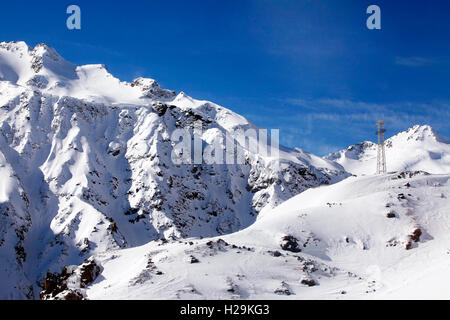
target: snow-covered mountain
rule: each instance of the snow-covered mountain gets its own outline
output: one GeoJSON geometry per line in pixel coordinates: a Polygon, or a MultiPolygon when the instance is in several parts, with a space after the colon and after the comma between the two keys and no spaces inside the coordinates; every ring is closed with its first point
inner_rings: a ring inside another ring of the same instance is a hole
{"type": "MultiPolygon", "coordinates": [[[[422,170],[430,173],[441,174],[450,173],[450,139],[439,135],[434,129],[427,125],[417,125],[386,140],[386,148],[387,170],[391,172],[405,170],[422,170]]],[[[347,171],[357,175],[366,174],[372,174],[376,172],[377,144],[369,141],[366,141],[349,147],[346,149],[328,155],[324,159],[335,161],[343,166],[347,171]]]]}
{"type": "Polygon", "coordinates": [[[129,83],[123,82],[111,75],[104,65],[77,66],[65,60],[53,49],[42,43],[31,49],[25,42],[1,42],[0,50],[0,298],[37,298],[41,289],[38,285],[48,271],[59,272],[65,265],[77,265],[92,255],[142,245],[156,239],[181,239],[191,237],[208,237],[228,234],[248,227],[261,215],[288,199],[310,188],[339,181],[349,175],[340,165],[305,152],[281,147],[279,160],[252,151],[246,144],[236,146],[245,150],[246,160],[244,164],[213,165],[175,164],[170,157],[175,142],[171,140],[172,133],[179,128],[191,129],[195,122],[201,121],[203,132],[202,139],[205,147],[224,143],[221,137],[238,129],[257,128],[243,117],[211,102],[193,99],[185,94],[163,89],[155,80],[139,78],[129,83]]]}
{"type": "Polygon", "coordinates": [[[187,239],[177,242],[155,241],[135,248],[116,250],[95,255],[79,267],[66,268],[62,275],[48,277],[48,289],[42,293],[48,298],[129,299],[366,299],[448,299],[450,295],[450,237],[450,175],[430,175],[426,173],[406,171],[383,176],[375,175],[349,178],[336,184],[310,189],[294,197],[266,214],[247,229],[232,234],[206,239],[187,239]]]}

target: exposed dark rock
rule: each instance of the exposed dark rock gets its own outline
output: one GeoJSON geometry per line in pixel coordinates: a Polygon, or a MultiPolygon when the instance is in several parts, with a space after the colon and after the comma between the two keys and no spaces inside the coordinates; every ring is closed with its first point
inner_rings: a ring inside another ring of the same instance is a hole
{"type": "Polygon", "coordinates": [[[115,222],[111,222],[110,227],[112,232],[116,232],[118,231],[117,224],[115,222]]]}
{"type": "Polygon", "coordinates": [[[401,194],[398,194],[397,199],[400,200],[405,200],[406,198],[406,197],[403,193],[399,193],[401,194]]]}
{"type": "Polygon", "coordinates": [[[117,156],[122,152],[120,150],[117,150],[112,153],[112,154],[115,158],[117,156]]]}
{"type": "Polygon", "coordinates": [[[301,282],[301,284],[307,285],[307,286],[311,287],[316,285],[316,282],[312,279],[302,279],[301,282]]]}
{"type": "Polygon", "coordinates": [[[412,248],[412,244],[410,240],[409,242],[407,242],[406,246],[405,244],[405,249],[408,250],[410,250],[412,248]]]}
{"type": "Polygon", "coordinates": [[[218,239],[217,242],[217,244],[225,246],[226,246],[230,245],[225,241],[222,239],[218,239]]]}
{"type": "Polygon", "coordinates": [[[153,110],[160,116],[162,116],[166,113],[168,106],[165,104],[159,103],[155,103],[157,104],[152,105],[153,110]]]}
{"type": "Polygon", "coordinates": [[[408,250],[412,249],[413,245],[413,242],[419,242],[422,234],[422,230],[420,228],[416,228],[410,236],[409,234],[409,239],[411,240],[407,242],[405,246],[405,249],[408,250]]]}
{"type": "Polygon", "coordinates": [[[389,218],[395,218],[396,216],[397,215],[393,212],[388,212],[390,213],[387,213],[386,217],[389,218]]]}
{"type": "Polygon", "coordinates": [[[392,178],[393,180],[400,179],[404,179],[411,178],[415,176],[422,175],[426,176],[430,174],[424,171],[405,171],[398,174],[398,175],[392,178]]]}
{"type": "Polygon", "coordinates": [[[283,281],[280,288],[277,288],[274,292],[275,294],[280,295],[286,295],[288,296],[292,294],[290,290],[288,285],[283,281]]]}
{"type": "Polygon", "coordinates": [[[40,293],[40,299],[43,300],[51,299],[60,293],[67,289],[66,279],[71,275],[67,274],[66,267],[61,274],[55,274],[48,272],[46,276],[43,281],[43,286],[42,284],[43,289],[40,293]]]}
{"type": "MultiPolygon", "coordinates": [[[[72,270],[65,266],[60,274],[48,273],[43,281],[42,287],[43,289],[40,293],[40,299],[43,300],[84,300],[85,298],[82,293],[74,289],[68,288],[67,281],[70,277],[76,273],[76,269],[72,270]]],[[[100,273],[100,267],[96,264],[94,260],[87,260],[79,267],[80,283],[80,288],[84,288],[95,280],[100,273]]]]}
{"type": "Polygon", "coordinates": [[[280,257],[281,255],[281,253],[277,250],[272,252],[271,252],[274,257],[280,257]]]}
{"type": "Polygon", "coordinates": [[[190,263],[192,264],[201,262],[195,257],[195,256],[191,255],[190,258],[190,263]]]}
{"type": "Polygon", "coordinates": [[[58,299],[71,301],[84,300],[85,300],[85,298],[80,292],[72,290],[68,289],[70,290],[65,290],[62,294],[57,297],[58,299]]]}
{"type": "Polygon", "coordinates": [[[292,235],[288,235],[283,237],[281,245],[280,245],[283,250],[292,252],[297,253],[297,252],[301,252],[301,250],[299,247],[298,240],[294,237],[292,235]]]}
{"type": "Polygon", "coordinates": [[[84,288],[89,284],[93,282],[98,276],[100,273],[100,267],[96,264],[94,260],[90,260],[92,261],[85,261],[85,263],[81,265],[80,274],[80,284],[82,288],[84,288]]]}
{"type": "Polygon", "coordinates": [[[422,234],[422,232],[420,228],[416,228],[418,229],[415,229],[412,235],[410,235],[410,239],[415,242],[419,242],[420,241],[420,237],[422,234]]]}

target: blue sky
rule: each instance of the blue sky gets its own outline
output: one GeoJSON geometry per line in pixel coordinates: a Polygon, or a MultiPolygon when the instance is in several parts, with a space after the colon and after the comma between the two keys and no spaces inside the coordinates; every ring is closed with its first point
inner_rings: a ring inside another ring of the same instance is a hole
{"type": "Polygon", "coordinates": [[[321,155],[364,140],[374,140],[375,122],[381,118],[386,119],[389,136],[416,124],[430,124],[445,136],[450,136],[450,1],[442,0],[418,1],[345,0],[249,1],[152,1],[28,1],[16,0],[1,4],[0,41],[23,40],[30,45],[44,42],[52,46],[65,58],[77,64],[102,63],[118,78],[129,81],[139,76],[155,78],[163,87],[184,92],[196,98],[211,100],[245,116],[255,124],[268,129],[279,128],[281,143],[292,147],[297,146],[321,155]],[[73,31],[66,29],[66,7],[71,4],[79,5],[82,12],[82,30],[73,31]],[[381,9],[382,30],[367,30],[366,25],[366,7],[376,3],[381,9]]]}

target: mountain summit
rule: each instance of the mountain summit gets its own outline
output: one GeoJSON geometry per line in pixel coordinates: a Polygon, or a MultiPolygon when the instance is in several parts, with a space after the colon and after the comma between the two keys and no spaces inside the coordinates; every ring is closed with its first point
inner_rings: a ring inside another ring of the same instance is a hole
{"type": "Polygon", "coordinates": [[[79,264],[91,255],[106,251],[138,246],[157,239],[171,240],[228,234],[248,227],[262,214],[293,196],[310,188],[339,181],[350,175],[338,164],[302,151],[280,147],[278,159],[273,159],[242,145],[237,146],[245,151],[245,164],[175,164],[170,157],[175,142],[170,139],[176,129],[192,129],[196,121],[202,124],[202,143],[205,147],[223,145],[222,137],[237,129],[257,128],[243,117],[212,102],[197,100],[186,95],[161,88],[155,80],[139,78],[129,83],[121,81],[110,74],[105,66],[100,64],[77,66],[63,59],[55,50],[44,44],[32,48],[23,42],[1,42],[0,47],[0,134],[0,254],[2,261],[0,272],[0,298],[37,298],[41,288],[36,285],[42,282],[47,272],[59,271],[65,266],[79,264]]]}
{"type": "MultiPolygon", "coordinates": [[[[388,171],[416,170],[420,170],[436,174],[446,174],[450,173],[450,139],[440,135],[431,127],[427,125],[415,125],[407,130],[396,135],[386,140],[386,151],[387,167],[388,171]]],[[[377,143],[366,141],[349,147],[346,149],[328,155],[324,159],[335,161],[343,166],[347,171],[357,175],[366,174],[373,174],[376,168],[377,148],[377,143]]]]}
{"type": "Polygon", "coordinates": [[[68,96],[79,99],[85,99],[91,102],[106,103],[112,104],[117,103],[127,103],[142,104],[147,99],[172,99],[176,95],[173,91],[162,89],[156,81],[152,79],[139,78],[129,83],[121,81],[110,74],[105,65],[99,64],[77,66],[65,60],[52,48],[44,44],[39,44],[32,48],[23,42],[1,42],[0,47],[0,81],[4,81],[17,86],[24,86],[48,94],[59,96],[68,96]]]}

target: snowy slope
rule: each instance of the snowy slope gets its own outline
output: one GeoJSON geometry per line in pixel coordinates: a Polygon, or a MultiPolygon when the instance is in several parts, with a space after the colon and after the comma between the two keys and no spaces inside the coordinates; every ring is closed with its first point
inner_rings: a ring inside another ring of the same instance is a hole
{"type": "MultiPolygon", "coordinates": [[[[434,129],[427,125],[421,126],[417,125],[386,140],[386,148],[387,170],[392,172],[403,170],[422,170],[430,173],[441,174],[450,173],[450,139],[439,135],[434,129]]],[[[343,166],[347,171],[357,175],[366,174],[372,174],[376,171],[377,145],[372,142],[367,141],[348,147],[348,148],[326,156],[325,159],[335,161],[343,166]]]]}
{"type": "Polygon", "coordinates": [[[243,117],[211,102],[193,99],[185,94],[164,89],[153,79],[138,78],[130,83],[121,81],[110,74],[104,65],[77,66],[65,60],[53,49],[42,43],[33,48],[22,42],[0,43],[0,150],[2,157],[0,196],[2,215],[0,222],[0,251],[3,257],[0,272],[2,283],[13,274],[18,277],[11,282],[20,283],[20,287],[0,286],[0,298],[37,296],[40,289],[35,284],[42,281],[47,271],[60,271],[63,266],[80,263],[94,253],[139,246],[156,239],[180,239],[188,237],[207,237],[232,233],[248,227],[260,216],[289,198],[312,187],[337,182],[349,175],[340,165],[305,152],[281,147],[279,161],[256,152],[243,145],[237,147],[245,150],[246,162],[240,165],[175,165],[171,159],[174,142],[170,139],[174,130],[181,128],[191,129],[197,120],[203,124],[203,146],[223,145],[222,136],[238,129],[257,128],[243,117]]]}
{"type": "MultiPolygon", "coordinates": [[[[219,237],[166,242],[157,241],[138,247],[102,253],[92,257],[90,261],[100,270],[94,280],[81,287],[79,267],[67,275],[70,290],[90,299],[339,299],[450,299],[450,293],[450,200],[450,175],[431,175],[421,172],[402,172],[385,176],[351,177],[337,184],[310,189],[280,205],[243,231],[219,237]]],[[[70,291],[66,290],[56,297],[63,297],[70,291]]]]}
{"type": "Polygon", "coordinates": [[[0,144],[3,150],[0,154],[0,259],[0,291],[4,298],[15,299],[32,298],[32,281],[26,277],[24,266],[27,256],[24,247],[24,239],[31,226],[31,216],[29,210],[29,201],[13,167],[6,160],[5,153],[9,153],[9,157],[14,157],[13,151],[3,148],[3,144],[0,136],[0,144]]]}

